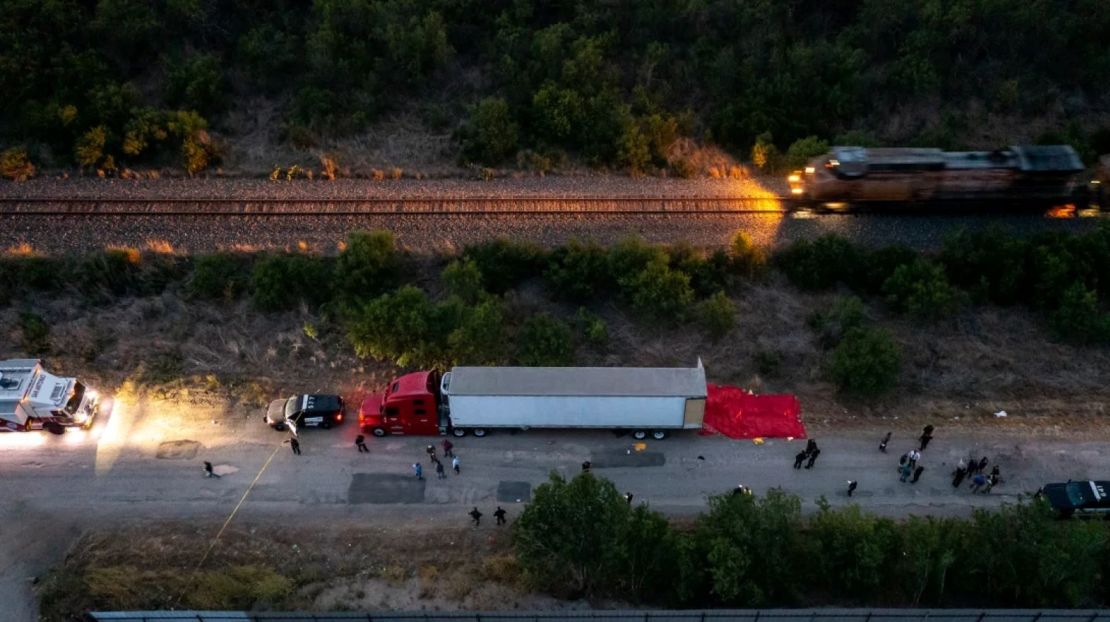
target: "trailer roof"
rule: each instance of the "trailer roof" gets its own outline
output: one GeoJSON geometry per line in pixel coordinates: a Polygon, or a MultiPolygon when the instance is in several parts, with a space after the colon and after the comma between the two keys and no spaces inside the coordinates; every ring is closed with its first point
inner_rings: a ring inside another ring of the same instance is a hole
{"type": "Polygon", "coordinates": [[[562,367],[453,367],[449,389],[450,395],[518,395],[563,396],[628,396],[651,397],[706,397],[706,373],[700,364],[692,368],[562,367]]]}
{"type": "Polygon", "coordinates": [[[0,401],[13,401],[17,402],[25,396],[40,360],[34,359],[8,359],[0,362],[0,401]]]}

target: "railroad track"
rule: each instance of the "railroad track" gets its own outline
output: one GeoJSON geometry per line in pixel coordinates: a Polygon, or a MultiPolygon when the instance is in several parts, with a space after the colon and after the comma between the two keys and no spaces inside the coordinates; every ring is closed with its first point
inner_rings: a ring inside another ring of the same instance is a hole
{"type": "Polygon", "coordinates": [[[301,216],[321,215],[344,216],[375,215],[441,215],[464,214],[487,215],[602,214],[715,214],[780,213],[788,211],[789,201],[781,197],[608,197],[590,196],[568,197],[487,197],[433,198],[429,197],[305,199],[293,198],[259,198],[247,199],[225,198],[52,198],[42,197],[24,198],[0,197],[0,215],[35,216],[301,216]]]}

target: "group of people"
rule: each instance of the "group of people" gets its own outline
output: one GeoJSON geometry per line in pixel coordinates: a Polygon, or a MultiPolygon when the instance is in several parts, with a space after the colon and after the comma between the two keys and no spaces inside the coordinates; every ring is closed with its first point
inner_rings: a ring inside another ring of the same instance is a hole
{"type": "Polygon", "coordinates": [[[952,487],[958,488],[967,477],[971,482],[969,487],[972,492],[989,493],[993,487],[1000,482],[1000,469],[998,465],[994,465],[989,474],[985,472],[989,460],[985,456],[977,460],[972,456],[966,461],[961,458],[953,475],[952,487]]]}
{"type": "MultiPolygon", "coordinates": [[[[446,478],[444,465],[437,455],[435,445],[429,444],[425,450],[431,464],[434,468],[437,479],[442,479],[446,478]]],[[[461,474],[460,462],[458,456],[453,453],[453,444],[448,439],[444,439],[442,443],[444,459],[451,458],[451,468],[457,476],[461,474]]],[[[415,475],[418,480],[423,480],[423,466],[418,462],[412,465],[415,475]]]]}
{"type": "MultiPolygon", "coordinates": [[[[921,459],[921,452],[925,450],[933,437],[934,426],[926,424],[919,439],[919,445],[902,455],[899,460],[898,472],[901,482],[917,483],[926,468],[918,463],[921,459]]],[[[892,434],[888,432],[881,441],[879,447],[880,451],[885,453],[892,434]]]]}
{"type": "Polygon", "coordinates": [[[803,461],[805,469],[811,469],[814,465],[817,458],[821,452],[815,440],[811,438],[807,442],[806,448],[795,456],[794,469],[799,469],[803,468],[803,461]]]}

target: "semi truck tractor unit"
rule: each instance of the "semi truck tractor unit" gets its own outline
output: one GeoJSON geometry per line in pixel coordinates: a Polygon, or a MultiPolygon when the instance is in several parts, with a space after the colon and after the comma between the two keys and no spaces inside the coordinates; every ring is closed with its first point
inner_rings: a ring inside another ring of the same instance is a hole
{"type": "Polygon", "coordinates": [[[514,367],[457,367],[441,375],[434,371],[420,371],[401,376],[390,383],[382,393],[371,395],[363,403],[359,412],[360,427],[376,436],[391,434],[418,435],[443,434],[485,436],[490,430],[542,428],[555,429],[610,429],[630,432],[634,437],[662,439],[675,430],[702,428],[707,392],[705,372],[700,362],[692,368],[514,367]]]}
{"type": "Polygon", "coordinates": [[[66,427],[90,427],[99,411],[99,395],[77,379],[55,376],[44,371],[41,361],[36,359],[13,359],[0,362],[0,431],[25,431],[45,429],[55,433],[63,433],[66,427]]]}

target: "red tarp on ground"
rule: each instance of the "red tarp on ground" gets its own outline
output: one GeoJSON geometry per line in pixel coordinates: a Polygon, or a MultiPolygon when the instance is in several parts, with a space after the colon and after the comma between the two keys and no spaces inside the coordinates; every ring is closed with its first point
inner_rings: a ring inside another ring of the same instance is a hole
{"type": "Polygon", "coordinates": [[[708,384],[707,389],[707,399],[702,434],[718,433],[735,439],[768,438],[806,438],[806,432],[800,418],[800,404],[795,395],[754,395],[738,387],[708,384]]]}

